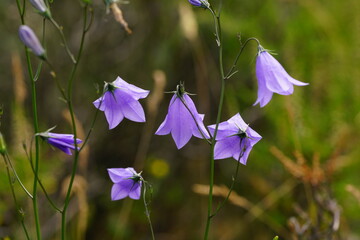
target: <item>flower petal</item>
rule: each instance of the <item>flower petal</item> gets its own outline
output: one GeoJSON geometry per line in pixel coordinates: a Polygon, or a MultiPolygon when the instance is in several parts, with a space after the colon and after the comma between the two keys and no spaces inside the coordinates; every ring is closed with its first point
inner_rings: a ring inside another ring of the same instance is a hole
{"type": "Polygon", "coordinates": [[[137,122],[145,122],[145,114],[143,109],[140,103],[124,90],[120,89],[115,89],[114,93],[118,102],[118,106],[121,110],[122,114],[128,119],[137,122]]]}
{"type": "Polygon", "coordinates": [[[115,183],[117,183],[125,179],[129,179],[129,178],[133,177],[136,172],[135,171],[133,168],[109,168],[108,171],[109,176],[111,180],[115,183]]]}
{"type": "Polygon", "coordinates": [[[123,182],[119,183],[115,183],[112,187],[111,194],[111,200],[113,201],[122,199],[128,196],[129,195],[129,191],[132,183],[130,183],[134,181],[130,180],[127,180],[129,181],[124,184],[123,182]]]}
{"type": "Polygon", "coordinates": [[[141,199],[140,198],[141,194],[141,190],[142,182],[140,181],[138,182],[134,182],[134,184],[131,189],[129,193],[129,197],[135,200],[141,199]]]}
{"type": "Polygon", "coordinates": [[[169,108],[169,114],[168,112],[169,117],[168,121],[172,121],[169,123],[173,126],[172,127],[171,133],[174,140],[178,149],[182,148],[190,139],[192,135],[192,124],[195,124],[189,112],[178,97],[172,102],[172,103],[169,108]]]}
{"type": "Polygon", "coordinates": [[[155,133],[157,135],[166,135],[170,133],[171,131],[171,127],[172,127],[168,120],[168,114],[165,118],[165,119],[161,124],[155,133]]]}
{"type": "Polygon", "coordinates": [[[216,142],[214,152],[214,159],[223,159],[231,157],[235,154],[233,153],[239,152],[240,146],[240,138],[237,136],[230,136],[232,137],[225,138],[216,142]]]}
{"type": "Polygon", "coordinates": [[[142,89],[134,85],[128,83],[119,77],[117,77],[117,79],[113,82],[115,86],[119,87],[121,89],[126,89],[135,100],[136,100],[147,97],[150,91],[142,89]]]}
{"type": "Polygon", "coordinates": [[[124,116],[119,106],[118,101],[120,101],[115,93],[116,89],[113,93],[110,92],[104,93],[107,94],[107,95],[104,100],[103,104],[105,104],[105,108],[104,112],[109,125],[109,129],[113,129],[114,128],[123,120],[124,116]]]}

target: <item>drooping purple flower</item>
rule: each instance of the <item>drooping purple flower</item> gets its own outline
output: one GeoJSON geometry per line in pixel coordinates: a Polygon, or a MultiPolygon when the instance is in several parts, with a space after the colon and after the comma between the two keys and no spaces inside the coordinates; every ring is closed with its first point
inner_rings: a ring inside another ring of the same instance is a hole
{"type": "Polygon", "coordinates": [[[128,197],[137,200],[140,198],[141,194],[142,180],[141,173],[137,173],[133,168],[129,167],[127,168],[108,168],[108,172],[111,179],[114,184],[111,191],[111,197],[112,201],[119,200],[128,197]]]}
{"type": "Polygon", "coordinates": [[[105,83],[105,92],[102,97],[93,102],[94,106],[104,112],[109,125],[109,129],[113,129],[122,121],[124,117],[132,121],[139,122],[145,122],[145,116],[144,111],[141,105],[138,100],[147,97],[149,91],[140,88],[128,83],[119,77],[112,83],[105,83]]]}
{"type": "Polygon", "coordinates": [[[25,25],[21,25],[19,28],[19,36],[21,40],[28,48],[32,50],[35,55],[41,58],[45,58],[45,51],[41,44],[40,43],[37,37],[31,28],[25,25]]]}
{"type": "MultiPolygon", "coordinates": [[[[239,113],[234,116],[225,122],[219,124],[217,133],[216,138],[216,142],[214,152],[214,159],[221,159],[233,157],[236,160],[245,165],[246,165],[247,159],[253,146],[262,138],[259,134],[252,129],[244,122],[239,113]]],[[[214,135],[215,125],[210,125],[212,126],[208,126],[211,134],[214,135]]]]}
{"type": "Polygon", "coordinates": [[[194,6],[199,7],[208,8],[210,7],[210,3],[206,0],[188,0],[190,4],[192,4],[194,6]]]}
{"type": "Polygon", "coordinates": [[[302,86],[308,85],[309,84],[297,80],[291,77],[285,70],[279,62],[260,45],[259,46],[259,51],[256,62],[256,74],[258,81],[258,97],[254,105],[260,103],[260,107],[264,107],[271,99],[274,92],[281,95],[289,95],[293,93],[294,89],[293,85],[302,86]]]}
{"type": "Polygon", "coordinates": [[[46,14],[44,13],[49,13],[48,9],[44,1],[45,0],[30,0],[30,2],[33,6],[36,9],[41,13],[46,14]]]}
{"type": "MultiPolygon", "coordinates": [[[[48,131],[42,133],[36,134],[38,135],[43,139],[53,146],[59,149],[69,155],[72,155],[71,150],[75,150],[74,141],[74,135],[72,134],[66,134],[52,133],[48,131]]],[[[76,139],[76,143],[78,144],[82,143],[82,140],[78,139],[76,139]]],[[[80,150],[79,146],[77,149],[80,150]]]]}
{"type": "Polygon", "coordinates": [[[204,138],[208,139],[210,137],[203,123],[204,115],[198,113],[196,108],[193,102],[185,91],[182,84],[178,85],[174,95],[171,100],[169,105],[168,112],[167,116],[158,129],[155,134],[160,135],[166,135],[170,133],[172,136],[178,149],[182,148],[190,139],[192,135],[199,138],[204,138]]]}

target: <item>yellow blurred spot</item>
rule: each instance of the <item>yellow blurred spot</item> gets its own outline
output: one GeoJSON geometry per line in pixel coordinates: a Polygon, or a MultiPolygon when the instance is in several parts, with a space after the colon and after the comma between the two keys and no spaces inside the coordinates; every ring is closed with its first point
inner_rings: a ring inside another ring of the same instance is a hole
{"type": "Polygon", "coordinates": [[[167,162],[161,159],[155,159],[151,162],[150,167],[150,171],[152,175],[158,178],[162,178],[168,175],[169,171],[169,166],[167,162]]]}

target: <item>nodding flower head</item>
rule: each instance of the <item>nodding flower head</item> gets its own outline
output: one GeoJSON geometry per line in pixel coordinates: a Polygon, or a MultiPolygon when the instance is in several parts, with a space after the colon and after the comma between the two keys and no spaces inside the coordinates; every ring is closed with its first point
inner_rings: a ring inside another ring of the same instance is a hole
{"type": "Polygon", "coordinates": [[[25,25],[21,25],[19,28],[19,35],[20,39],[24,44],[26,46],[30,49],[31,49],[34,54],[39,57],[43,59],[45,59],[45,51],[41,44],[40,43],[37,37],[31,28],[25,25]]]}
{"type": "Polygon", "coordinates": [[[290,76],[276,59],[270,54],[259,44],[259,51],[256,62],[256,74],[258,81],[258,97],[254,105],[260,103],[260,107],[264,107],[271,99],[274,92],[281,95],[289,95],[293,93],[294,89],[293,85],[302,86],[308,85],[308,83],[301,82],[295,79],[290,76]]]}
{"type": "Polygon", "coordinates": [[[119,77],[112,83],[105,83],[104,92],[103,96],[93,102],[94,106],[100,110],[104,112],[109,125],[109,129],[115,128],[124,118],[124,117],[132,121],[139,122],[145,122],[145,114],[143,109],[140,103],[139,104],[139,99],[146,98],[149,93],[149,91],[140,88],[128,83],[119,77]]]}
{"type": "MultiPolygon", "coordinates": [[[[216,137],[216,142],[214,152],[214,159],[221,159],[233,157],[236,160],[245,165],[248,157],[252,148],[262,137],[256,132],[252,129],[244,122],[239,113],[238,113],[227,121],[220,123],[218,127],[218,131],[216,137]]],[[[212,135],[214,135],[215,125],[208,126],[208,127],[212,135]]]]}
{"type": "Polygon", "coordinates": [[[206,0],[188,0],[190,4],[192,4],[194,6],[199,7],[206,8],[206,9],[210,7],[210,3],[206,0]]]}
{"type": "Polygon", "coordinates": [[[112,201],[119,200],[124,198],[129,197],[136,200],[140,199],[141,194],[141,190],[143,178],[141,177],[141,173],[137,173],[133,168],[129,167],[127,168],[109,168],[108,171],[110,178],[114,184],[113,184],[111,192],[111,197],[112,201]]]}
{"type": "MultiPolygon", "coordinates": [[[[37,135],[53,146],[64,152],[69,155],[72,155],[71,150],[75,150],[74,134],[67,134],[51,133],[50,131],[55,128],[52,128],[44,132],[36,134],[37,135]]],[[[76,139],[76,144],[78,144],[82,143],[82,140],[78,139],[76,139]]],[[[78,152],[80,149],[78,146],[77,148],[78,152]]]]}
{"type": "Polygon", "coordinates": [[[210,137],[203,123],[204,116],[203,114],[199,114],[192,100],[185,91],[183,84],[179,84],[174,92],[174,94],[170,102],[167,115],[165,119],[158,129],[155,134],[158,135],[166,135],[171,133],[172,136],[178,149],[182,148],[190,139],[194,135],[195,137],[208,139],[210,137]]]}

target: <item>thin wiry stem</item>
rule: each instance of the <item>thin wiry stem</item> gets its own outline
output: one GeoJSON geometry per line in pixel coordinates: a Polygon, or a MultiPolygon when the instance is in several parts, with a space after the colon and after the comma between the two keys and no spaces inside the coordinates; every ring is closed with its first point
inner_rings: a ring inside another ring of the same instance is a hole
{"type": "Polygon", "coordinates": [[[223,64],[223,57],[222,38],[220,20],[220,16],[217,16],[211,7],[209,9],[214,19],[215,23],[216,36],[217,42],[219,49],[219,64],[221,79],[221,84],[220,97],[217,116],[215,128],[213,136],[211,143],[211,152],[210,165],[209,188],[208,205],[207,218],[204,236],[204,240],[207,240],[208,238],[210,227],[212,216],[212,205],[213,195],[214,173],[214,154],[216,138],[221,117],[222,109],[224,100],[225,86],[225,80],[223,64]]]}
{"type": "Polygon", "coordinates": [[[231,68],[228,72],[225,77],[225,79],[229,79],[230,77],[234,75],[235,72],[233,72],[240,57],[243,51],[249,42],[253,40],[254,41],[256,41],[260,46],[260,43],[258,39],[254,38],[250,38],[245,41],[245,42],[241,47],[237,55],[231,68]]]}
{"type": "Polygon", "coordinates": [[[20,216],[20,221],[25,234],[27,240],[31,240],[30,239],[24,220],[24,215],[22,210],[17,201],[14,188],[13,183],[10,172],[9,167],[9,166],[6,155],[8,154],[6,153],[7,154],[2,154],[5,163],[8,179],[10,186],[13,199],[18,212],[19,218],[20,216]]]}
{"type": "MultiPolygon", "coordinates": [[[[38,182],[36,177],[39,170],[39,163],[40,153],[39,138],[37,135],[35,138],[35,170],[36,174],[34,178],[32,199],[34,215],[36,232],[37,240],[41,240],[41,234],[39,214],[38,210],[37,197],[37,184],[38,182]]],[[[28,49],[25,46],[25,52],[28,71],[30,77],[31,93],[32,101],[33,123],[34,131],[37,133],[39,129],[37,110],[37,98],[36,85],[35,78],[33,73],[31,61],[28,49]]],[[[21,8],[20,0],[16,0],[19,13],[20,14],[21,22],[24,26],[25,22],[24,20],[25,10],[25,0],[24,0],[21,8]]]]}
{"type": "Polygon", "coordinates": [[[154,229],[153,231],[152,222],[150,216],[150,212],[148,208],[149,203],[146,200],[146,192],[147,186],[148,184],[150,189],[151,187],[146,181],[142,180],[144,184],[143,196],[143,200],[145,209],[145,214],[149,223],[150,228],[151,232],[152,240],[155,240],[154,229]]]}
{"type": "Polygon", "coordinates": [[[69,112],[71,117],[72,129],[74,136],[74,141],[75,149],[73,166],[68,188],[66,194],[64,206],[62,211],[61,230],[61,239],[64,240],[66,239],[66,215],[67,209],[69,205],[71,193],[72,188],[76,173],[78,163],[79,151],[77,141],[76,142],[77,136],[77,131],[75,117],[73,108],[72,97],[73,83],[78,64],[82,54],[86,32],[88,31],[88,26],[87,19],[88,3],[84,7],[84,19],[82,35],[79,49],[77,57],[72,69],[69,80],[68,84],[67,95],[67,100],[69,112]]]}
{"type": "Polygon", "coordinates": [[[22,182],[17,174],[17,173],[13,166],[10,158],[8,154],[6,153],[5,155],[7,162],[9,165],[16,179],[19,183],[21,187],[30,198],[33,199],[33,197],[30,193],[26,188],[22,182]]]}
{"type": "Polygon", "coordinates": [[[76,61],[67,43],[65,36],[63,32],[63,28],[51,17],[48,18],[53,25],[58,31],[61,37],[61,39],[65,48],[66,51],[71,60],[75,65],[76,63],[76,61]]]}

